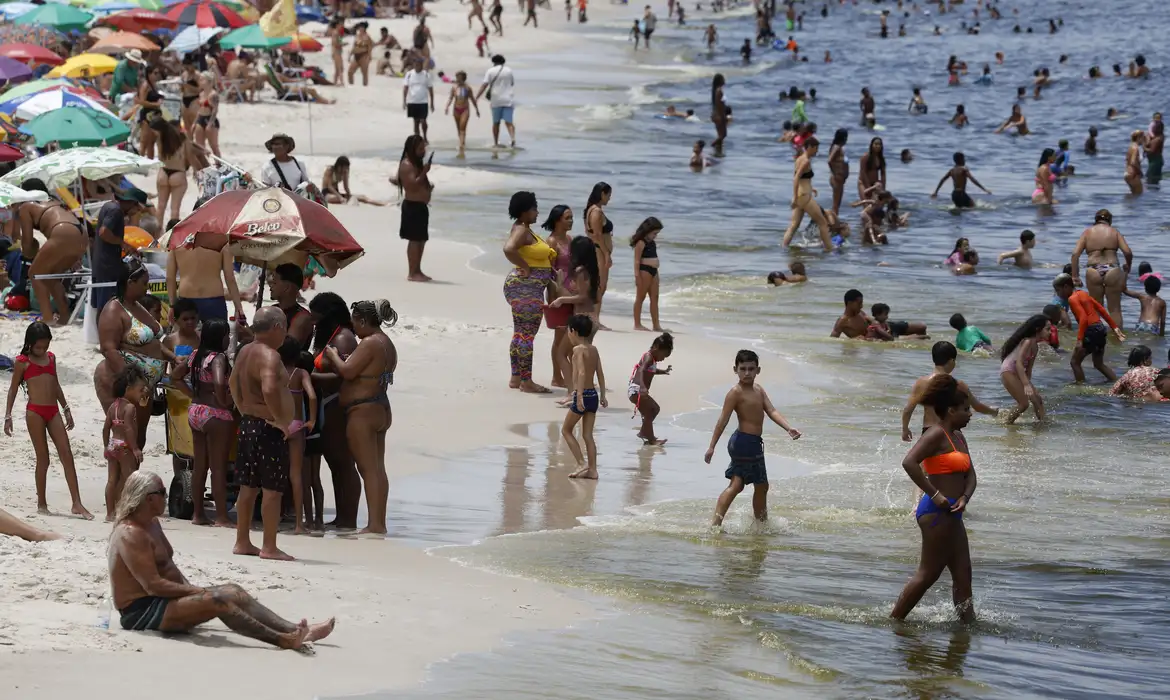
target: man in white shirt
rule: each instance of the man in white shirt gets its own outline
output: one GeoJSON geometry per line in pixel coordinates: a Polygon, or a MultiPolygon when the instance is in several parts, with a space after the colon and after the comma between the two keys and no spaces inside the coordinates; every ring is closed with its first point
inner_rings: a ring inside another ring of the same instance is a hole
{"type": "Polygon", "coordinates": [[[514,79],[512,70],[505,66],[505,58],[501,55],[496,55],[491,58],[494,66],[487,71],[480,89],[476,95],[477,101],[487,91],[491,106],[493,125],[493,137],[495,147],[499,147],[500,121],[505,122],[511,141],[511,148],[516,147],[515,129],[513,124],[514,102],[514,79]]]}
{"type": "Polygon", "coordinates": [[[428,127],[427,123],[428,107],[430,111],[434,111],[434,96],[432,79],[428,71],[424,67],[424,59],[416,58],[411,69],[404,75],[403,92],[403,104],[408,117],[413,120],[415,136],[420,135],[420,126],[423,140],[427,140],[428,127]]]}
{"type": "Polygon", "coordinates": [[[295,141],[291,136],[281,133],[276,133],[265,144],[266,149],[275,156],[263,166],[261,172],[261,180],[266,186],[280,187],[289,191],[296,191],[299,186],[310,181],[304,166],[296,159],[291,156],[291,152],[295,149],[295,141]]]}

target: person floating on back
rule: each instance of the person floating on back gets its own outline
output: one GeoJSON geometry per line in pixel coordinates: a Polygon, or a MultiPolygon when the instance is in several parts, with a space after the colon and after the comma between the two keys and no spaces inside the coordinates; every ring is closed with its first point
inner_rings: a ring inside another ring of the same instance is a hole
{"type": "Polygon", "coordinates": [[[764,521],[767,517],[767,492],[769,487],[766,469],[762,432],[765,415],[786,431],[793,440],[800,439],[801,433],[790,425],[774,406],[764,389],[754,384],[760,370],[758,354],[749,350],[741,350],[736,354],[734,370],[740,380],[727,394],[708,449],[703,460],[710,465],[717,444],[729,422],[732,412],[736,414],[738,426],[727,443],[731,462],[724,475],[731,482],[718,498],[712,526],[721,527],[725,516],[732,503],[747,484],[754,484],[753,509],[756,521],[764,521]]]}

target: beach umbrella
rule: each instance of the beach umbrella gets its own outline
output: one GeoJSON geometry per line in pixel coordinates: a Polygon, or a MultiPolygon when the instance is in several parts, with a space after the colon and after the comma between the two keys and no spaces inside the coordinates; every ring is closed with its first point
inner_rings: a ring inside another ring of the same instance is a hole
{"type": "Polygon", "coordinates": [[[83,77],[99,75],[113,72],[117,66],[118,60],[102,53],[87,53],[69,58],[66,62],[50,71],[46,76],[51,78],[68,77],[83,77]]]}
{"type": "Polygon", "coordinates": [[[230,243],[232,252],[238,260],[263,266],[278,264],[286,260],[302,259],[306,254],[316,259],[328,270],[334,271],[348,265],[363,254],[363,249],[331,212],[323,206],[281,188],[270,187],[258,190],[237,190],[221,193],[208,201],[172,229],[168,245],[171,250],[198,245],[219,249],[225,241],[230,243]]]}
{"type": "Polygon", "coordinates": [[[183,54],[197,50],[213,38],[223,33],[225,29],[218,27],[205,27],[190,26],[178,33],[166,48],[167,51],[183,54]]]}
{"type": "MultiPolygon", "coordinates": [[[[57,61],[61,61],[60,54],[67,53],[63,41],[62,34],[50,27],[34,25],[21,25],[9,24],[0,26],[0,45],[13,44],[21,44],[34,45],[58,54],[57,61]]],[[[15,56],[11,56],[20,60],[25,60],[15,56]]]]}
{"type": "Polygon", "coordinates": [[[323,50],[323,44],[315,38],[302,32],[298,32],[291,37],[291,42],[280,47],[281,50],[292,52],[317,52],[323,50]]]}
{"type": "Polygon", "coordinates": [[[161,11],[165,4],[159,0],[82,0],[82,2],[74,4],[81,4],[86,7],[92,12],[114,12],[133,9],[137,8],[152,11],[161,11]]]}
{"type": "Polygon", "coordinates": [[[6,4],[0,5],[0,18],[10,21],[37,8],[36,4],[25,2],[12,2],[6,4]]]}
{"type": "Polygon", "coordinates": [[[13,22],[17,25],[35,25],[51,27],[64,31],[80,30],[86,27],[94,18],[93,14],[67,5],[55,4],[39,5],[37,8],[18,17],[13,22]]]}
{"type": "Polygon", "coordinates": [[[0,182],[0,207],[9,208],[12,204],[33,201],[47,201],[49,197],[47,193],[39,191],[27,191],[10,184],[0,182]]]}
{"type": "Polygon", "coordinates": [[[21,134],[9,116],[4,114],[0,114],[0,141],[17,141],[25,139],[25,135],[21,134]]]}
{"type": "Polygon", "coordinates": [[[242,17],[234,10],[222,3],[203,0],[183,0],[165,9],[165,15],[181,25],[194,25],[200,27],[212,27],[235,28],[246,26],[249,22],[242,17]]]}
{"type": "Polygon", "coordinates": [[[6,84],[11,84],[29,79],[32,75],[32,71],[23,63],[14,59],[4,56],[0,56],[0,80],[6,84]]]}
{"type": "Polygon", "coordinates": [[[49,189],[65,187],[73,183],[78,177],[94,180],[129,174],[147,174],[162,164],[158,161],[114,148],[104,147],[94,148],[81,147],[57,151],[23,164],[4,176],[0,180],[18,186],[26,180],[34,178],[42,180],[49,189]]]}
{"type": "MultiPolygon", "coordinates": [[[[40,79],[27,82],[11,88],[0,94],[0,105],[8,103],[22,97],[55,88],[59,88],[63,86],[69,87],[73,84],[68,79],[62,78],[54,78],[52,79],[40,79]]],[[[5,110],[0,109],[0,114],[5,110]]],[[[11,109],[15,109],[14,105],[11,109]]]]}
{"type": "Polygon", "coordinates": [[[21,131],[33,137],[37,146],[42,147],[55,142],[63,148],[71,148],[83,146],[115,145],[128,140],[130,133],[129,127],[115,116],[106,111],[82,107],[68,107],[44,113],[20,127],[21,131]]]}
{"type": "Polygon", "coordinates": [[[20,149],[6,143],[0,143],[0,162],[5,163],[18,161],[25,158],[26,154],[20,149]]]}
{"type": "Polygon", "coordinates": [[[161,47],[141,34],[129,31],[119,31],[105,37],[94,44],[89,50],[95,54],[117,54],[133,49],[137,49],[143,52],[158,51],[161,47]]]}
{"type": "Polygon", "coordinates": [[[296,7],[296,18],[299,23],[309,22],[310,21],[322,23],[326,23],[327,19],[320,9],[307,5],[302,5],[298,4],[296,7]]]}
{"type": "Polygon", "coordinates": [[[64,62],[64,58],[49,49],[37,44],[27,43],[5,43],[0,46],[0,56],[5,56],[26,64],[34,61],[39,64],[59,65],[64,62]]]}
{"type": "Polygon", "coordinates": [[[129,32],[153,31],[159,29],[175,29],[179,25],[176,21],[157,11],[136,8],[115,13],[101,20],[102,24],[113,26],[129,32]]]}
{"type": "MultiPolygon", "coordinates": [[[[17,119],[30,120],[42,114],[66,107],[87,107],[103,112],[116,119],[118,118],[98,101],[87,95],[77,93],[70,90],[61,89],[46,91],[30,96],[26,99],[21,98],[13,113],[17,119]]],[[[5,103],[0,103],[0,110],[5,109],[5,103]]]]}
{"type": "Polygon", "coordinates": [[[270,37],[265,34],[259,25],[250,25],[230,32],[221,37],[218,42],[221,47],[227,49],[239,48],[268,49],[278,48],[292,41],[291,37],[270,37]]]}

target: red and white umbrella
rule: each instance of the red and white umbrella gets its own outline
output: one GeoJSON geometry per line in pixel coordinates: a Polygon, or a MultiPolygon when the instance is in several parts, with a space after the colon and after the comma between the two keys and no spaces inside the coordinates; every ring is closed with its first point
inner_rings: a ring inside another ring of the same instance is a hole
{"type": "Polygon", "coordinates": [[[271,187],[258,190],[238,190],[221,193],[207,202],[172,229],[168,245],[170,250],[197,245],[217,250],[229,242],[236,258],[249,263],[266,266],[288,262],[303,262],[306,255],[314,257],[332,274],[360,257],[365,251],[327,208],[280,188],[271,187]]]}

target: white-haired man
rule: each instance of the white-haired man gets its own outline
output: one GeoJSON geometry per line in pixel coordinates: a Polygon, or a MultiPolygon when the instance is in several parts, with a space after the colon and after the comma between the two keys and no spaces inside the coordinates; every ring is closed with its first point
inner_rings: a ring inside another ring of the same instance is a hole
{"type": "Polygon", "coordinates": [[[332,633],[335,619],[310,625],[304,619],[295,624],[285,620],[260,604],[238,585],[232,584],[204,587],[190,585],[173,561],[173,550],[157,519],[166,510],[167,492],[159,476],[151,472],[137,471],[128,478],[117,505],[114,530],[111,537],[110,577],[114,601],[123,629],[138,631],[186,632],[201,624],[217,618],[236,633],[286,649],[297,649],[332,633]]]}

